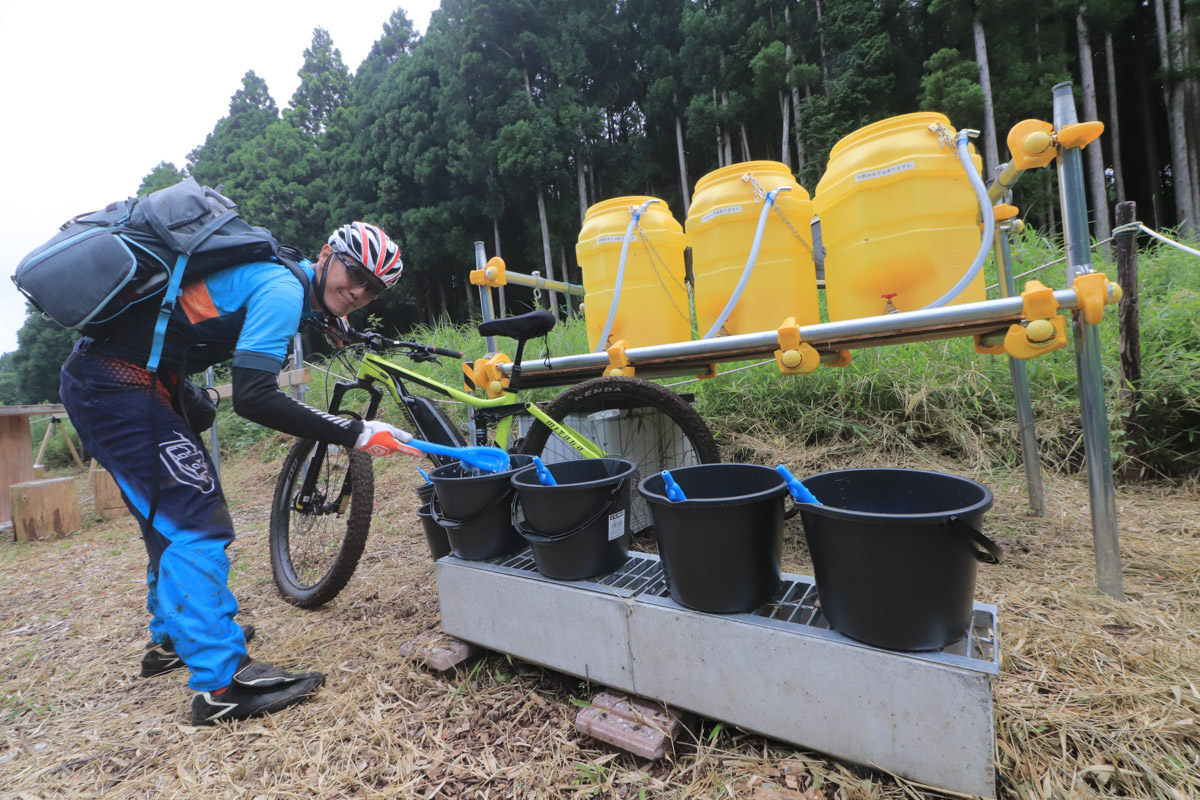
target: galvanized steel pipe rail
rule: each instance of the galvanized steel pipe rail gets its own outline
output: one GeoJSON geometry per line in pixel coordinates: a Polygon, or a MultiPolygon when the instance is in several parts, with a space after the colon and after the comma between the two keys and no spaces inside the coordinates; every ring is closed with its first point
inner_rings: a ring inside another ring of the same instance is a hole
{"type": "MultiPolygon", "coordinates": [[[[939,308],[896,313],[859,319],[799,326],[801,340],[815,348],[826,362],[838,359],[841,351],[921,341],[928,341],[969,336],[1002,337],[1009,327],[1023,320],[1023,299],[1019,296],[939,308]]],[[[771,357],[780,348],[778,330],[669,344],[629,348],[623,352],[639,377],[655,378],[703,373],[711,364],[771,357]]],[[[602,352],[524,361],[520,378],[523,388],[569,385],[603,375],[609,365],[609,356],[602,352]]],[[[1054,291],[1059,309],[1075,310],[1079,304],[1074,288],[1054,291]]],[[[512,367],[504,363],[500,368],[506,376],[512,367]]]]}

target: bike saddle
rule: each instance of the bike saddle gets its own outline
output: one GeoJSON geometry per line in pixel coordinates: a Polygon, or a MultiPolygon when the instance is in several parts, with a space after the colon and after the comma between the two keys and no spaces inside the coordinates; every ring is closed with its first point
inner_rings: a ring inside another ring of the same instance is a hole
{"type": "Polygon", "coordinates": [[[478,326],[479,333],[484,336],[502,336],[511,338],[521,341],[545,335],[556,326],[556,322],[550,311],[538,310],[516,316],[498,319],[483,323],[478,326]]]}

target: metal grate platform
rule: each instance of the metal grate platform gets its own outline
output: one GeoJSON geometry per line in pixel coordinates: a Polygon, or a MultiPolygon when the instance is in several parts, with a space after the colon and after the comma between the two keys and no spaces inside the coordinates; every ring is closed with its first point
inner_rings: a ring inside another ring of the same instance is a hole
{"type": "MultiPolygon", "coordinates": [[[[626,563],[616,571],[592,581],[561,582],[546,578],[539,573],[531,550],[527,549],[518,553],[478,563],[513,571],[533,579],[574,586],[592,583],[597,587],[604,587],[625,597],[653,598],[682,609],[670,599],[664,571],[657,556],[631,552],[626,563]]],[[[823,632],[832,638],[856,646],[871,647],[836,632],[822,613],[819,593],[812,577],[784,574],[779,589],[771,602],[752,612],[720,616],[787,628],[795,626],[805,628],[809,634],[823,632]]],[[[996,610],[993,606],[976,602],[971,626],[965,638],[936,651],[906,652],[906,656],[978,670],[994,675],[999,672],[999,650],[996,633],[996,610]]]]}
{"type": "Polygon", "coordinates": [[[619,570],[591,581],[557,581],[538,574],[531,550],[486,562],[471,562],[448,556],[436,562],[436,573],[443,630],[449,635],[593,682],[852,762],[879,767],[918,782],[965,794],[994,797],[994,739],[991,680],[998,672],[1000,653],[995,606],[975,603],[972,629],[965,639],[940,651],[892,652],[854,641],[831,629],[821,612],[819,595],[811,577],[785,574],[775,600],[748,614],[708,614],[686,609],[671,600],[658,556],[634,552],[619,570]]]}

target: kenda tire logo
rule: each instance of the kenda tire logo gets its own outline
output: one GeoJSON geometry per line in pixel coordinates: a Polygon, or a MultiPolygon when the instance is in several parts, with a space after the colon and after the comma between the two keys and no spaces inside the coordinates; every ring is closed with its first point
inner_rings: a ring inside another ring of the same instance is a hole
{"type": "Polygon", "coordinates": [[[209,470],[207,458],[200,448],[180,432],[178,437],[160,444],[160,458],[177,482],[195,487],[203,494],[208,494],[215,489],[215,481],[209,470]]]}

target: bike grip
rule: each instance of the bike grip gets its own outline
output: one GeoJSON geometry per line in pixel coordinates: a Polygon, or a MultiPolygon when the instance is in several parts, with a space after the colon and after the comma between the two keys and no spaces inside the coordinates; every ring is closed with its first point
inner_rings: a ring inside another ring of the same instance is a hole
{"type": "Polygon", "coordinates": [[[387,431],[380,431],[370,438],[365,446],[359,449],[375,457],[385,456],[395,452],[401,452],[419,458],[425,456],[420,450],[400,442],[387,431]]]}
{"type": "Polygon", "coordinates": [[[463,358],[463,352],[452,350],[444,348],[433,347],[432,352],[436,355],[452,358],[458,360],[463,358]]]}

